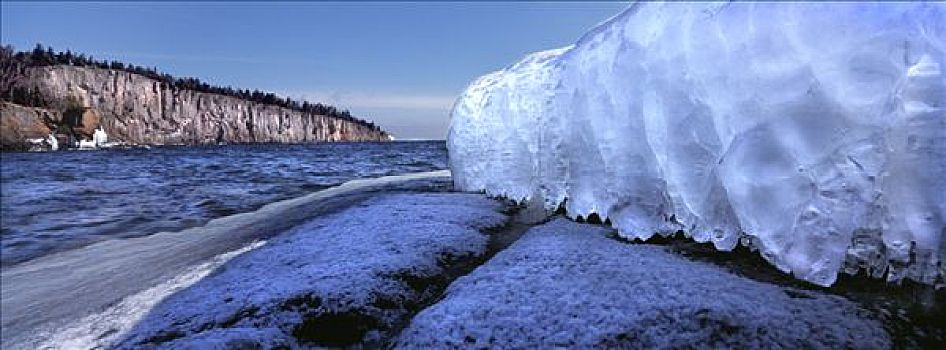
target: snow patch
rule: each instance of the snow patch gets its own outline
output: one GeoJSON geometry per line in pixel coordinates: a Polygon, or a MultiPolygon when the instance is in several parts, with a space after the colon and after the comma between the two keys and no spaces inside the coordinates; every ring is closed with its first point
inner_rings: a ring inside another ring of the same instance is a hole
{"type": "Polygon", "coordinates": [[[891,344],[881,323],[864,317],[865,312],[850,301],[834,296],[762,283],[734,275],[714,265],[692,261],[669,252],[662,246],[625,244],[607,237],[613,231],[596,226],[577,224],[562,218],[529,230],[521,239],[469,274],[451,284],[442,300],[418,314],[400,337],[396,347],[408,349],[431,348],[648,348],[889,348],[891,344]]]}
{"type": "Polygon", "coordinates": [[[270,239],[266,245],[234,259],[224,265],[214,274],[167,298],[140,321],[118,347],[125,348],[156,346],[172,348],[209,346],[216,344],[240,343],[262,345],[285,341],[336,347],[379,342],[384,333],[409,314],[409,309],[429,297],[428,284],[455,259],[482,255],[487,249],[487,235],[480,230],[504,224],[506,217],[500,213],[502,204],[475,194],[438,193],[384,195],[339,213],[306,223],[285,234],[270,239]]]}

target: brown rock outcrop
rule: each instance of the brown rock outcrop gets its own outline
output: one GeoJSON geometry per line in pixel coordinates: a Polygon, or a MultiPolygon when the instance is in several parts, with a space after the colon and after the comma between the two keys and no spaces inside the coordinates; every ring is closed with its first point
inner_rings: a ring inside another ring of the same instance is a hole
{"type": "Polygon", "coordinates": [[[65,112],[63,116],[64,124],[69,125],[78,137],[86,139],[91,139],[95,129],[99,127],[101,123],[101,119],[94,109],[87,107],[79,109],[65,112]]]}
{"type": "Polygon", "coordinates": [[[26,107],[6,102],[0,102],[0,149],[7,150],[24,150],[28,148],[27,140],[32,139],[43,138],[47,136],[60,124],[62,117],[61,113],[51,110],[40,108],[26,107]]]}

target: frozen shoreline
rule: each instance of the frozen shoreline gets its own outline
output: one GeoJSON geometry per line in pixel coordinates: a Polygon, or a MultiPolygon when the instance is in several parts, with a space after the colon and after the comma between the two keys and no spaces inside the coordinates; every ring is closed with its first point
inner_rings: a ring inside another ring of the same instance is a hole
{"type": "Polygon", "coordinates": [[[461,94],[452,111],[448,145],[450,164],[458,189],[544,202],[548,209],[564,206],[572,219],[594,215],[611,222],[626,239],[642,239],[683,231],[696,242],[708,242],[726,252],[740,245],[754,249],[772,265],[800,279],[822,286],[834,285],[840,272],[853,275],[859,271],[894,283],[905,279],[946,287],[946,108],[946,34],[946,6],[943,2],[883,3],[796,3],[648,2],[644,1],[591,29],[571,46],[531,54],[504,69],[479,77],[461,94]]]}
{"type": "Polygon", "coordinates": [[[339,211],[372,196],[377,191],[426,190],[448,181],[449,171],[428,172],[350,181],[338,186],[293,199],[268,204],[256,211],[215,219],[202,226],[175,232],[160,233],[136,238],[107,240],[77,249],[53,254],[0,270],[0,285],[3,297],[0,301],[0,316],[2,320],[2,348],[21,347],[31,348],[30,343],[40,340],[38,331],[45,329],[51,332],[67,327],[69,323],[94,313],[107,312],[107,307],[121,302],[124,298],[173,279],[195,267],[223,254],[241,249],[255,241],[264,240],[317,216],[339,211]]]}
{"type": "Polygon", "coordinates": [[[210,346],[234,347],[245,344],[258,344],[264,347],[299,347],[303,345],[342,347],[362,344],[370,347],[384,344],[417,309],[437,296],[448,270],[485,254],[489,237],[484,230],[502,226],[508,219],[501,212],[505,205],[476,194],[462,193],[412,193],[408,194],[382,194],[338,213],[314,219],[270,240],[264,246],[231,260],[214,274],[167,298],[157,305],[123,337],[117,347],[132,349],[154,346],[165,348],[204,348],[210,346]]]}
{"type": "Polygon", "coordinates": [[[417,315],[401,336],[397,347],[409,349],[416,348],[683,348],[703,346],[729,348],[890,348],[890,337],[879,322],[868,317],[855,303],[836,296],[753,281],[710,264],[692,261],[668,251],[666,246],[647,244],[626,244],[610,238],[613,231],[600,226],[580,224],[558,217],[548,223],[534,227],[518,241],[472,273],[459,279],[449,287],[443,300],[417,315]]]}
{"type": "MultiPolygon", "coordinates": [[[[313,346],[537,346],[640,346],[664,344],[788,345],[802,341],[824,346],[889,347],[916,333],[894,331],[911,320],[892,325],[874,310],[831,289],[810,288],[748,276],[726,266],[677,252],[673,246],[616,241],[610,228],[572,223],[558,217],[545,224],[527,220],[528,210],[476,194],[452,192],[448,171],[356,181],[296,199],[274,203],[254,212],[215,220],[200,230],[105,242],[3,269],[3,348],[141,348],[191,348],[243,346],[306,348],[313,346]],[[509,231],[530,229],[524,236],[509,231]]],[[[915,346],[942,343],[943,337],[907,340],[915,346]]],[[[734,257],[713,251],[727,261],[734,257]]]]}

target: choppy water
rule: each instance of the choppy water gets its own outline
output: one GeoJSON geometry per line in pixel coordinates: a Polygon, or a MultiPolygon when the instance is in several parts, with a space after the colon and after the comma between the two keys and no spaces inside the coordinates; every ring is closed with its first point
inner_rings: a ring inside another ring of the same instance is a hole
{"type": "Polygon", "coordinates": [[[211,219],[256,209],[268,203],[298,196],[353,179],[442,169],[446,168],[446,150],[443,142],[396,142],[392,143],[338,143],[295,145],[240,145],[193,147],[157,147],[150,150],[116,150],[89,152],[2,153],[0,209],[2,226],[2,266],[8,266],[58,251],[70,249],[108,238],[140,236],[165,231],[176,231],[204,224],[211,219]]]}

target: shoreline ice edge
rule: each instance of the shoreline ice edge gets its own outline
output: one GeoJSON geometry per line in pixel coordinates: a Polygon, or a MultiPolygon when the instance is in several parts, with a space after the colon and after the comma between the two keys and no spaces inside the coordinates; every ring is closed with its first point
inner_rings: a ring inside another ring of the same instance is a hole
{"type": "Polygon", "coordinates": [[[573,46],[533,54],[505,69],[480,77],[466,89],[454,106],[448,140],[450,166],[457,189],[482,191],[518,200],[542,201],[550,209],[563,204],[572,218],[594,214],[609,220],[628,239],[684,231],[696,241],[713,243],[719,250],[730,250],[740,243],[756,248],[769,263],[801,279],[826,287],[834,283],[838,272],[863,272],[895,282],[906,278],[928,284],[943,286],[946,224],[946,79],[942,73],[946,60],[946,5],[939,3],[722,4],[718,3],[676,4],[639,3],[588,32],[573,46]]]}

